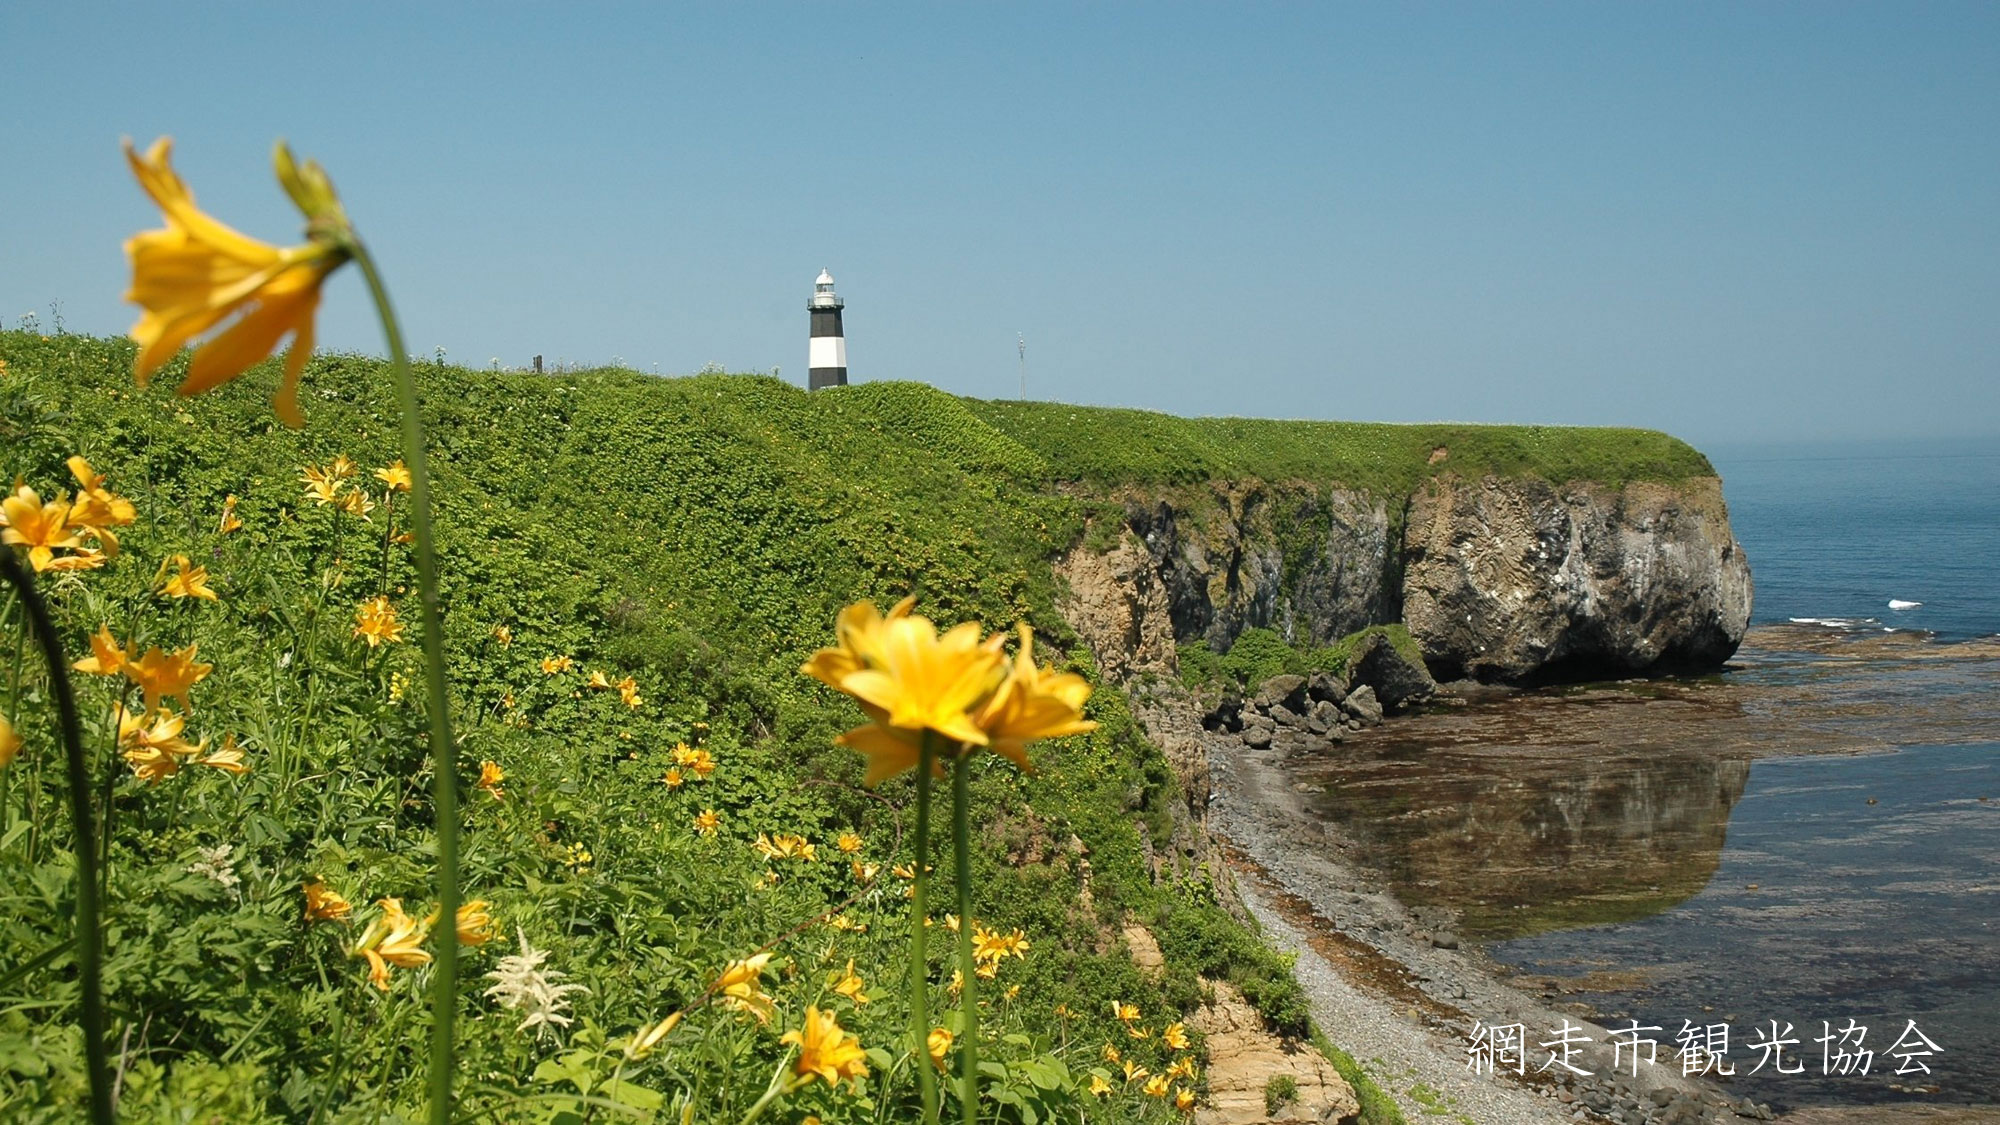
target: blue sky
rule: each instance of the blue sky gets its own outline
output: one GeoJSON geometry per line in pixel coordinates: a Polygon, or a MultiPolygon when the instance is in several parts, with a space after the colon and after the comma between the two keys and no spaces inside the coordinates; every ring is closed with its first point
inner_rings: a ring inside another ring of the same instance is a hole
{"type": "MultiPolygon", "coordinates": [[[[1701,441],[1989,435],[2000,425],[2000,5],[983,5],[744,4],[703,9],[604,4],[78,5],[0,6],[0,103],[8,112],[0,174],[0,319],[60,302],[70,330],[113,334],[131,324],[121,240],[158,220],[119,163],[117,140],[173,134],[178,165],[206,208],[253,235],[293,242],[299,224],[268,175],[268,147],[280,135],[327,166],[385,269],[415,349],[473,365],[611,361],[676,374],[713,362],[804,382],[809,285],[823,265],[840,281],[854,379],[917,379],[984,398],[1017,395],[1016,333],[1026,334],[1030,396],[1196,414],[1646,425],[1701,441]]],[[[381,351],[357,277],[334,282],[321,319],[324,347],[381,351]]]]}

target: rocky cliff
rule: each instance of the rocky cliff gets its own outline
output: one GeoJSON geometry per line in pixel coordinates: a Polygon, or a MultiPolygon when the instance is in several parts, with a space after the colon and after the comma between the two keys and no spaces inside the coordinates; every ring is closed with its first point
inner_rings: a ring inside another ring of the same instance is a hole
{"type": "Polygon", "coordinates": [[[1059,560],[1056,570],[1071,591],[1064,608],[1112,677],[1174,669],[1174,644],[1201,641],[1224,652],[1246,628],[1267,627],[1301,645],[1325,645],[1372,624],[1404,623],[1437,678],[1513,682],[1614,676],[1717,666],[1734,652],[1748,623],[1751,600],[1751,571],[1729,527],[1717,477],[1605,484],[1489,474],[1473,479],[1444,472],[1424,478],[1408,495],[1387,495],[1303,482],[1227,481],[1153,488],[1131,485],[1107,491],[1123,521],[1113,536],[1099,532],[1059,560]]]}

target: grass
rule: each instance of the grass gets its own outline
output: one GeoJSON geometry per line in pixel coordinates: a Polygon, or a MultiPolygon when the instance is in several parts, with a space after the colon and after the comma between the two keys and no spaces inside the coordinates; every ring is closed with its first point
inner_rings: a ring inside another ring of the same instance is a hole
{"type": "MultiPolygon", "coordinates": [[[[861,712],[797,672],[846,603],[912,595],[935,620],[1034,625],[1041,655],[1097,679],[1090,655],[1056,612],[1050,559],[1117,517],[1109,486],[1302,479],[1394,492],[1442,469],[1667,481],[1709,470],[1685,445],[1641,432],[1184,420],[1139,412],[966,401],[915,383],[868,384],[812,394],[768,377],[711,375],[665,380],[614,369],[542,377],[422,363],[418,373],[434,461],[467,897],[489,902],[501,936],[466,952],[458,1022],[463,1112],[498,1121],[734,1121],[763,1093],[806,1006],[832,1004],[869,1052],[871,1077],[854,1090],[815,1084],[783,1097],[785,1112],[840,1124],[904,1120],[915,1092],[898,987],[903,885],[888,870],[911,856],[908,781],[862,790],[858,759],[832,742],[861,712]],[[529,1031],[485,989],[525,941],[572,985],[562,1021],[529,1031]],[[705,1002],[724,965],[768,948],[769,1023],[705,1002]],[[665,783],[682,745],[710,754],[714,773],[665,783]],[[817,860],[767,856],[755,843],[791,833],[816,846],[817,860]],[[827,984],[851,959],[870,1001],[835,1000],[827,984]],[[652,1050],[636,1047],[637,1031],[676,1011],[686,1019],[652,1050]],[[590,671],[630,684],[634,704],[587,684],[590,671]],[[504,773],[499,795],[472,786],[487,761],[504,773]],[[713,836],[693,827],[704,809],[721,818],[713,836]],[[861,840],[851,858],[832,845],[849,831],[861,840]]],[[[425,967],[397,967],[377,990],[351,952],[390,896],[423,918],[437,845],[412,644],[364,645],[353,633],[356,605],[379,594],[414,622],[413,567],[384,506],[362,519],[302,500],[299,471],[349,456],[366,471],[398,455],[384,363],[356,356],[316,356],[305,377],[306,428],[275,426],[267,405],[274,364],[193,401],[172,397],[184,359],[137,390],[129,341],[0,331],[0,472],[49,496],[74,486],[63,459],[80,453],[139,509],[106,567],[44,578],[72,660],[101,626],[141,646],[194,646],[214,670],[188,693],[188,736],[241,747],[248,775],[194,767],[148,785],[118,755],[115,680],[79,683],[99,805],[110,813],[107,977],[124,1115],[257,1121],[404,1121],[421,1110],[425,967]],[[220,601],[163,598],[156,575],[177,554],[207,569],[220,601]],[[353,904],[346,921],[305,920],[302,885],[317,879],[353,904]],[[228,496],[243,528],[218,530],[228,496]]],[[[1308,1033],[1305,999],[1286,961],[1231,918],[1199,874],[1155,879],[1148,858],[1172,839],[1185,798],[1119,693],[1100,683],[1088,709],[1097,731],[1035,748],[1033,776],[983,758],[973,782],[978,922],[1027,934],[1028,954],[982,988],[988,1094],[1001,1121],[1178,1118],[1102,1058],[1107,1042],[1159,1073],[1171,1062],[1157,1031],[1200,1003],[1203,978],[1233,980],[1276,1030],[1308,1033]],[[1150,919],[1167,962],[1156,982],[1116,952],[1124,918],[1150,919]],[[1136,1040],[1109,1013],[1111,1000],[1140,1002],[1151,1038],[1136,1040]],[[1087,1091],[1092,1077],[1114,1082],[1110,1108],[1087,1091]]],[[[0,604],[0,705],[28,742],[0,783],[0,1100],[14,1121],[72,1120],[84,1086],[60,772],[53,768],[49,684],[19,647],[20,613],[0,604]]],[[[1340,667],[1351,642],[1303,653],[1251,640],[1210,663],[1246,684],[1267,666],[1340,667]]],[[[1378,1123],[1398,1120],[1350,1061],[1344,1070],[1378,1123]]],[[[948,967],[938,958],[933,1010],[948,1011],[948,967]]]]}
{"type": "MultiPolygon", "coordinates": [[[[862,714],[797,671],[847,602],[912,594],[938,620],[1035,625],[1042,657],[1095,673],[1054,609],[1048,558],[1083,532],[1076,504],[1045,489],[1046,464],[949,397],[916,385],[876,385],[811,396],[769,378],[713,376],[665,381],[614,370],[544,378],[420,365],[436,469],[448,664],[457,726],[466,898],[489,902],[499,936],[465,952],[458,1035],[462,1112],[495,1120],[736,1121],[763,1091],[807,1005],[832,1005],[869,1051],[871,1077],[854,1090],[811,1084],[781,1099],[830,1123],[903,1120],[915,1092],[898,989],[904,886],[888,869],[910,857],[907,780],[862,790],[857,757],[831,743],[862,714]],[[485,991],[525,942],[577,990],[539,1031],[485,991]],[[769,1023],[703,1001],[727,963],[768,948],[769,1023]],[[662,783],[683,743],[711,755],[714,773],[662,783]],[[754,844],[790,833],[816,845],[818,860],[766,857],[754,844]],[[826,988],[851,958],[871,1002],[838,1001],[826,988]],[[675,1011],[686,1019],[653,1050],[634,1055],[637,1032],[675,1011]],[[636,705],[586,685],[589,671],[631,682],[636,705]],[[472,786],[487,761],[504,774],[498,795],[472,786]],[[693,826],[707,808],[722,820],[712,837],[693,826]],[[852,858],[833,848],[850,831],[861,841],[852,858]]],[[[107,979],[123,1116],[253,1121],[406,1120],[421,1112],[426,967],[393,967],[377,990],[354,952],[383,898],[425,917],[436,845],[412,634],[414,569],[384,506],[360,519],[301,499],[300,469],[350,456],[379,506],[388,499],[366,472],[397,455],[381,362],[322,355],[306,374],[306,428],[277,427],[268,415],[269,365],[201,399],[175,400],[178,363],[148,391],[132,386],[127,341],[0,332],[0,471],[50,497],[75,487],[63,459],[80,453],[138,508],[108,566],[42,577],[73,661],[101,626],[135,646],[194,647],[213,670],[187,693],[187,737],[243,750],[247,775],[192,765],[149,785],[118,754],[116,680],[78,677],[97,801],[110,812],[107,979]],[[400,612],[405,638],[374,648],[355,637],[356,606],[380,593],[400,612]],[[206,569],[219,601],[163,597],[157,572],[177,554],[206,569]],[[318,880],[352,904],[346,919],[306,920],[303,885],[318,880]],[[228,496],[242,529],[218,530],[228,496]]],[[[1202,975],[1238,980],[1277,1026],[1301,1026],[1302,1001],[1285,962],[1230,919],[1200,878],[1156,883],[1146,860],[1183,798],[1117,692],[1100,686],[1089,707],[1097,732],[1036,747],[1032,777],[984,758],[974,779],[977,921],[1028,935],[1028,953],[985,986],[987,1096],[1005,1120],[1061,1120],[1101,1111],[1090,1078],[1117,1079],[1110,1112],[1137,1121],[1179,1117],[1100,1058],[1107,1042],[1159,1073],[1172,1061],[1157,1031],[1199,1003],[1202,975]],[[1163,988],[1117,953],[1118,925],[1133,915],[1174,919],[1163,988]],[[1110,1000],[1141,1003],[1150,1039],[1129,1040],[1110,1000]]],[[[67,854],[48,689],[13,603],[0,602],[0,708],[27,740],[0,792],[0,1099],[13,1121],[73,1120],[84,1090],[67,854]]],[[[947,942],[936,942],[934,1011],[949,1011],[947,942]]]]}

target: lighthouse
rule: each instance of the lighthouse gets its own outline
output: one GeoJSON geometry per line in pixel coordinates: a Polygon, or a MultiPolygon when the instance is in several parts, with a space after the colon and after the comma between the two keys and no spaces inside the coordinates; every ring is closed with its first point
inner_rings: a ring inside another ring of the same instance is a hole
{"type": "Polygon", "coordinates": [[[828,270],[822,270],[815,282],[813,295],[810,300],[809,389],[846,385],[848,381],[846,356],[842,323],[842,310],[844,303],[834,290],[834,280],[828,270]]]}

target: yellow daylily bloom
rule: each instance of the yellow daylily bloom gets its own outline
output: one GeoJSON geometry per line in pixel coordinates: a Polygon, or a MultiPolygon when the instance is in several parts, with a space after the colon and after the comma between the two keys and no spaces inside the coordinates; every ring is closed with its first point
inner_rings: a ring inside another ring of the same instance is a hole
{"type": "Polygon", "coordinates": [[[0,769],[10,765],[24,745],[24,742],[7,716],[0,714],[0,769]]]}
{"type": "Polygon", "coordinates": [[[676,1012],[635,1032],[623,1049],[625,1057],[629,1060],[636,1061],[648,1057],[656,1046],[679,1025],[684,1017],[684,1012],[676,1012]]]}
{"type": "Polygon", "coordinates": [[[1188,1049],[1189,1041],[1184,1022],[1174,1022],[1165,1027],[1161,1033],[1161,1038],[1164,1045],[1175,1051],[1183,1051],[1188,1049]]]}
{"type": "Polygon", "coordinates": [[[229,493],[225,498],[221,515],[218,525],[218,534],[226,535],[243,528],[243,522],[236,514],[236,509],[239,502],[237,496],[229,493]]]}
{"type": "Polygon", "coordinates": [[[696,832],[706,837],[713,837],[721,824],[721,817],[712,809],[705,809],[693,818],[693,826],[696,832]]]}
{"type": "Polygon", "coordinates": [[[197,764],[237,775],[247,774],[251,767],[246,763],[243,750],[238,744],[234,733],[226,736],[223,745],[207,756],[198,760],[197,764]]]}
{"type": "Polygon", "coordinates": [[[772,957],[772,953],[764,952],[746,959],[730,961],[715,985],[720,994],[719,1002],[726,1007],[747,1012],[755,1016],[760,1024],[768,1023],[775,1009],[774,1000],[761,989],[762,974],[772,957]]]}
{"type": "Polygon", "coordinates": [[[25,484],[18,484],[11,496],[0,502],[0,543],[27,547],[31,565],[38,572],[50,569],[57,550],[74,550],[81,547],[76,528],[69,522],[70,504],[59,499],[44,503],[37,492],[25,484]]]}
{"type": "Polygon", "coordinates": [[[851,957],[843,973],[835,974],[830,986],[832,991],[847,998],[857,1006],[866,1005],[869,1001],[864,980],[855,973],[855,962],[851,957]]]}
{"type": "Polygon", "coordinates": [[[865,844],[860,836],[850,831],[841,833],[836,842],[836,847],[840,852],[850,854],[859,852],[865,844]]]}
{"type": "Polygon", "coordinates": [[[1141,1017],[1140,1009],[1135,1005],[1114,1000],[1110,1002],[1112,1014],[1116,1020],[1129,1024],[1137,1020],[1141,1017]]]}
{"type": "Polygon", "coordinates": [[[857,602],[841,611],[836,620],[836,646],[819,650],[801,669],[803,673],[840,690],[844,676],[881,663],[882,657],[881,631],[886,622],[908,616],[916,603],[914,596],[904,598],[884,616],[872,601],[857,602]]]}
{"type": "Polygon", "coordinates": [[[676,789],[682,786],[685,779],[678,767],[670,767],[662,777],[662,783],[670,789],[676,789]]]}
{"type": "Polygon", "coordinates": [[[325,279],[350,257],[345,240],[352,237],[329,182],[315,163],[298,168],[282,142],[273,157],[282,186],[307,212],[309,241],[301,246],[281,248],[247,237],[200,211],[187,187],[171,167],[171,140],[162,136],[142,155],[125,142],[127,160],[142,188],[162,210],[167,228],[139,233],[124,244],[133,266],[133,282],[125,297],[143,310],[130,335],[141,345],[134,369],[141,386],[185,345],[229,321],[228,326],[198,347],[178,393],[189,397],[228,382],[273,352],[287,335],[291,343],[273,406],[288,427],[302,424],[297,385],[315,343],[314,318],[325,279]]]}
{"type": "Polygon", "coordinates": [[[396,612],[386,596],[378,595],[357,606],[353,635],[365,640],[371,649],[385,642],[396,642],[402,638],[402,627],[397,618],[396,612]]]}
{"type": "Polygon", "coordinates": [[[601,670],[594,670],[589,673],[585,686],[597,690],[610,690],[614,686],[601,670]]]}
{"type": "Polygon", "coordinates": [[[1116,1063],[1121,1061],[1121,1053],[1114,1044],[1108,1042],[1103,1045],[1101,1052],[1101,1056],[1104,1061],[1116,1063]]]}
{"type": "Polygon", "coordinates": [[[1191,1110],[1196,1105],[1196,1097],[1192,1090],[1183,1087],[1177,1089],[1174,1099],[1176,1108],[1183,1111],[1191,1110]]]}
{"type": "Polygon", "coordinates": [[[359,471],[358,465],[350,458],[344,454],[337,454],[328,465],[326,471],[330,478],[342,481],[353,478],[359,471]]]}
{"type": "Polygon", "coordinates": [[[193,566],[188,556],[184,554],[175,554],[163,560],[154,581],[157,591],[163,596],[178,598],[191,597],[219,602],[219,596],[208,584],[208,573],[205,566],[193,566]],[[177,572],[173,577],[168,578],[168,570],[171,565],[177,572]]]}
{"type": "Polygon", "coordinates": [[[1148,1079],[1142,1088],[1142,1092],[1149,1096],[1164,1099],[1169,1094],[1171,1082],[1163,1073],[1148,1079]]]}
{"type": "Polygon", "coordinates": [[[1102,1076],[1093,1074],[1090,1081],[1089,1091],[1093,1096],[1105,1097],[1111,1094],[1114,1089],[1102,1076]]]}
{"type": "Polygon", "coordinates": [[[850,1078],[857,1083],[869,1073],[858,1038],[841,1029],[834,1011],[808,1007],[802,1026],[782,1036],[781,1042],[799,1045],[800,1054],[793,1067],[802,1086],[817,1077],[831,1086],[850,1078]]]}
{"type": "Polygon", "coordinates": [[[345,921],[352,911],[351,904],[342,896],[325,886],[323,882],[316,878],[303,886],[306,901],[305,916],[306,921],[345,921]]]}
{"type": "Polygon", "coordinates": [[[355,490],[341,493],[336,503],[341,510],[366,522],[370,514],[377,505],[363,492],[355,490]]]}
{"type": "Polygon", "coordinates": [[[1151,1073],[1149,1069],[1133,1060],[1127,1059],[1122,1064],[1125,1079],[1128,1083],[1144,1077],[1151,1073]]]}
{"type": "Polygon", "coordinates": [[[501,624],[493,627],[491,635],[495,641],[503,647],[511,647],[514,637],[513,632],[507,624],[501,624]]]}
{"type": "Polygon", "coordinates": [[[698,776],[705,779],[714,773],[717,767],[716,762],[708,750],[704,749],[699,749],[692,752],[686,765],[691,770],[698,776]]]}
{"type": "Polygon", "coordinates": [[[857,860],[851,863],[851,874],[856,880],[865,884],[873,882],[878,876],[881,865],[857,860]]]}
{"type": "Polygon", "coordinates": [[[460,906],[455,914],[455,929],[458,942],[461,946],[472,947],[484,944],[498,936],[500,932],[488,909],[488,903],[484,900],[472,900],[460,906]]]}
{"type": "Polygon", "coordinates": [[[65,461],[79,485],[69,517],[72,524],[88,528],[100,542],[107,557],[115,555],[118,548],[117,539],[109,528],[133,524],[137,518],[136,507],[127,499],[104,488],[105,477],[94,470],[82,456],[72,456],[65,461]]]}
{"type": "Polygon", "coordinates": [[[387,466],[373,470],[373,475],[380,480],[393,492],[407,492],[411,490],[412,484],[411,472],[399,458],[387,466]]]}
{"type": "Polygon", "coordinates": [[[1192,1080],[1196,1073],[1194,1061],[1190,1056],[1182,1055],[1176,1059],[1165,1073],[1171,1078],[1184,1078],[1192,1080]]]}
{"type": "Polygon", "coordinates": [[[1019,626],[1020,645],[1007,679],[979,710],[973,720],[985,733],[988,747],[1025,770],[1031,769],[1025,749],[1027,742],[1094,731],[1097,722],[1083,719],[1080,710],[1092,691],[1087,681],[1073,673],[1048,671],[1037,666],[1033,658],[1033,632],[1026,624],[1019,626]]]}
{"type": "Polygon", "coordinates": [[[398,898],[384,898],[378,901],[380,912],[368,925],[350,955],[365,957],[370,965],[370,980],[380,989],[386,991],[390,986],[389,966],[415,968],[430,963],[431,955],[420,947],[428,936],[432,922],[428,919],[419,921],[405,914],[398,898]]]}
{"type": "Polygon", "coordinates": [[[118,739],[121,753],[141,779],[150,785],[176,774],[185,760],[205,752],[206,743],[194,744],[182,737],[186,717],[162,710],[149,713],[120,714],[118,739]]]}
{"type": "Polygon", "coordinates": [[[108,625],[101,625],[99,631],[91,636],[92,655],[74,662],[71,667],[77,671],[98,675],[118,675],[124,671],[130,657],[109,632],[108,625]]]}
{"type": "Polygon", "coordinates": [[[945,1059],[955,1040],[954,1032],[942,1027],[932,1029],[927,1037],[927,1052],[934,1065],[942,1071],[945,1067],[945,1059]]]}
{"type": "Polygon", "coordinates": [[[504,796],[501,785],[506,775],[498,763],[491,760],[482,760],[480,776],[474,788],[485,791],[496,800],[503,800],[504,796]]]}
{"type": "Polygon", "coordinates": [[[540,670],[547,675],[552,675],[571,670],[574,665],[573,658],[566,656],[556,657],[552,656],[543,658],[540,662],[540,670]]]}
{"type": "MultiPolygon", "coordinates": [[[[184,706],[189,704],[187,691],[212,670],[214,665],[194,662],[197,646],[192,644],[169,655],[156,645],[137,658],[126,656],[121,667],[124,674],[143,690],[146,710],[156,709],[165,697],[178,697],[184,706]]],[[[95,653],[97,639],[93,638],[94,660],[102,655],[95,653]]]]}
{"type": "Polygon", "coordinates": [[[336,505],[340,503],[343,490],[340,478],[329,469],[324,469],[314,466],[303,466],[301,470],[300,483],[304,486],[303,497],[321,505],[336,505]]]}

